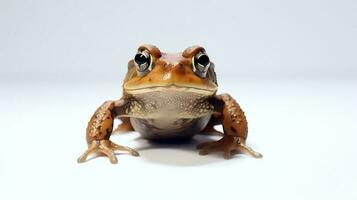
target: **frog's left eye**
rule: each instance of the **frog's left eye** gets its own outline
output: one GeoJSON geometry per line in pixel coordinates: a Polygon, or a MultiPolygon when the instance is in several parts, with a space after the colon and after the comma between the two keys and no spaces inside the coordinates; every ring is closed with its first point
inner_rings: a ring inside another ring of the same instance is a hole
{"type": "Polygon", "coordinates": [[[203,78],[207,76],[206,75],[210,65],[210,60],[207,54],[203,51],[201,51],[192,58],[193,71],[198,75],[203,78]]]}
{"type": "Polygon", "coordinates": [[[144,51],[139,51],[135,56],[134,60],[136,67],[137,72],[139,76],[141,76],[145,75],[149,72],[151,71],[152,67],[152,59],[150,54],[148,50],[142,50],[144,51]]]}

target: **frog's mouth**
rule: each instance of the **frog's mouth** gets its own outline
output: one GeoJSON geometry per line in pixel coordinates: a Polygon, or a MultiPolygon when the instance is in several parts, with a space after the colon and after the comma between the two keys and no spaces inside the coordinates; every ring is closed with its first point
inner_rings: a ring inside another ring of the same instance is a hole
{"type": "Polygon", "coordinates": [[[146,87],[131,89],[126,89],[125,91],[129,94],[137,95],[138,94],[143,94],[153,92],[166,92],[168,91],[193,93],[198,94],[207,95],[211,95],[215,94],[216,90],[216,89],[201,88],[195,87],[189,87],[173,85],[168,85],[170,86],[156,86],[146,87]]]}

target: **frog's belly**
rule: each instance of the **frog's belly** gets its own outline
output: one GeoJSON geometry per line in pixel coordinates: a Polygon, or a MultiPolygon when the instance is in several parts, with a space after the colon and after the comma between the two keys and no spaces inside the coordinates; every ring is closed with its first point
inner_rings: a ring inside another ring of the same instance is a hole
{"type": "Polygon", "coordinates": [[[140,133],[144,138],[149,139],[155,140],[176,139],[182,139],[189,138],[196,134],[205,128],[211,116],[209,115],[197,118],[191,118],[183,119],[166,117],[166,118],[145,119],[139,118],[130,118],[131,123],[134,129],[140,133]]]}

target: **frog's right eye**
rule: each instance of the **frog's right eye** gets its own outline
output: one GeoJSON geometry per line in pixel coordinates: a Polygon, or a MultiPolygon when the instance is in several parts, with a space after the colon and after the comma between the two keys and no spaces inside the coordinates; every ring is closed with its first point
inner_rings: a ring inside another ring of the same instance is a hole
{"type": "Polygon", "coordinates": [[[152,59],[150,54],[148,50],[142,50],[144,51],[139,51],[135,56],[134,61],[136,66],[137,74],[140,76],[146,75],[147,73],[151,71],[152,67],[152,59]]]}
{"type": "Polygon", "coordinates": [[[205,78],[208,70],[210,66],[210,60],[205,51],[202,51],[200,52],[192,58],[193,71],[199,76],[203,78],[205,78]]]}

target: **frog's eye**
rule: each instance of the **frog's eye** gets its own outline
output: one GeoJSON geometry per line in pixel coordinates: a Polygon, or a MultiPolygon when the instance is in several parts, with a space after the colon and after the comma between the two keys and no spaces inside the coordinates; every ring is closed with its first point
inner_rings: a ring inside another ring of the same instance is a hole
{"type": "Polygon", "coordinates": [[[203,51],[201,51],[192,58],[193,71],[199,76],[203,78],[206,77],[207,72],[210,65],[210,60],[206,53],[203,51]]]}
{"type": "Polygon", "coordinates": [[[148,73],[151,69],[152,61],[150,53],[149,54],[148,50],[142,50],[144,51],[139,51],[135,56],[134,60],[136,67],[137,72],[139,76],[142,76],[148,73]]]}

